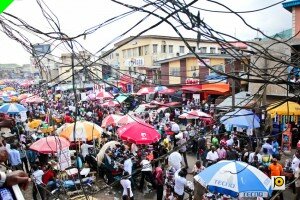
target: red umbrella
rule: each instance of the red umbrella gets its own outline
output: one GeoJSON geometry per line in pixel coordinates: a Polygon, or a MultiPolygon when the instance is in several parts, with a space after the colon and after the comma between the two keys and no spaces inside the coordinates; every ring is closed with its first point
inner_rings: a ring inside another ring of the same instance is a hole
{"type": "Polygon", "coordinates": [[[137,95],[140,95],[153,94],[155,93],[155,88],[153,87],[145,87],[141,89],[137,92],[137,95]]]}
{"type": "Polygon", "coordinates": [[[165,89],[160,91],[157,93],[162,94],[167,94],[165,95],[173,94],[177,91],[173,89],[165,89]]]}
{"type": "Polygon", "coordinates": [[[113,107],[120,106],[120,103],[119,102],[110,100],[111,101],[104,102],[106,103],[100,104],[104,107],[113,107]]]}
{"type": "Polygon", "coordinates": [[[118,129],[117,132],[119,136],[122,140],[126,140],[137,144],[149,144],[154,143],[160,140],[161,136],[160,135],[154,127],[149,124],[142,122],[135,122],[128,124],[118,129]]]}
{"type": "Polygon", "coordinates": [[[103,119],[102,124],[101,128],[102,127],[108,127],[108,126],[117,124],[117,123],[121,118],[123,116],[119,115],[111,114],[109,115],[103,119]]]}
{"type": "Polygon", "coordinates": [[[60,150],[61,150],[70,146],[70,142],[66,139],[62,137],[52,136],[47,136],[49,137],[42,138],[32,144],[30,147],[31,150],[36,151],[40,153],[47,154],[52,153],[56,153],[60,150]]]}
{"type": "Polygon", "coordinates": [[[121,117],[121,118],[117,123],[118,126],[121,127],[133,122],[143,122],[143,120],[139,118],[129,114],[126,115],[121,117]]]}
{"type": "Polygon", "coordinates": [[[97,99],[113,99],[114,98],[113,95],[110,94],[110,93],[103,90],[101,90],[96,96],[97,99]]]}

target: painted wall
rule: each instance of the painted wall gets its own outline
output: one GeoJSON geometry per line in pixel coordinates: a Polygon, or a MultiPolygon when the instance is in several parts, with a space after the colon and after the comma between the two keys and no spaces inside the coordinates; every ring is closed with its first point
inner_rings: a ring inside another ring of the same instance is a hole
{"type": "Polygon", "coordinates": [[[171,74],[173,69],[180,70],[180,60],[176,60],[178,61],[173,61],[169,63],[169,84],[179,84],[181,83],[181,79],[180,75],[178,76],[172,76],[171,74]]]}

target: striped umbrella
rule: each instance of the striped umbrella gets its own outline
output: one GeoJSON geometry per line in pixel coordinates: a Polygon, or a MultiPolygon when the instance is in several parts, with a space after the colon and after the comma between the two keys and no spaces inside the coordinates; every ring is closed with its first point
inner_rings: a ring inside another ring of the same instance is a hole
{"type": "Polygon", "coordinates": [[[119,121],[118,119],[117,126],[121,127],[133,122],[144,122],[143,120],[130,114],[126,114],[126,115],[121,117],[119,121]]]}
{"type": "Polygon", "coordinates": [[[247,163],[236,161],[223,160],[207,168],[194,177],[195,180],[199,182],[202,186],[206,187],[210,192],[215,193],[219,193],[232,196],[230,197],[240,197],[270,197],[272,192],[271,185],[271,179],[265,174],[258,169],[252,166],[247,163]]]}
{"type": "Polygon", "coordinates": [[[183,113],[183,114],[178,117],[180,118],[192,119],[207,118],[211,118],[211,115],[208,114],[199,110],[192,110],[187,113],[183,113]]]}
{"type": "Polygon", "coordinates": [[[75,141],[91,141],[91,140],[100,138],[101,135],[103,131],[101,127],[96,124],[86,121],[80,121],[76,122],[76,127],[74,122],[68,125],[60,132],[59,136],[67,139],[70,141],[74,141],[74,135],[75,137],[75,141]],[[75,134],[74,133],[74,125],[75,127],[75,134]]]}
{"type": "Polygon", "coordinates": [[[105,128],[111,125],[116,125],[119,120],[120,120],[122,116],[120,115],[111,114],[109,115],[103,119],[101,127],[102,126],[104,128],[105,128]]]}
{"type": "Polygon", "coordinates": [[[120,103],[119,102],[110,100],[111,101],[104,102],[106,103],[101,104],[101,106],[106,107],[113,107],[120,106],[120,103]]]}
{"type": "Polygon", "coordinates": [[[98,94],[97,92],[96,99],[113,99],[114,98],[113,95],[112,95],[108,92],[104,91],[106,90],[101,90],[98,94]]]}
{"type": "Polygon", "coordinates": [[[153,94],[155,93],[155,88],[151,87],[145,87],[141,89],[137,92],[137,95],[140,95],[153,94]]]}
{"type": "Polygon", "coordinates": [[[0,108],[0,112],[4,113],[13,114],[17,114],[23,111],[27,111],[27,110],[23,105],[15,103],[7,103],[3,105],[0,108]]]}

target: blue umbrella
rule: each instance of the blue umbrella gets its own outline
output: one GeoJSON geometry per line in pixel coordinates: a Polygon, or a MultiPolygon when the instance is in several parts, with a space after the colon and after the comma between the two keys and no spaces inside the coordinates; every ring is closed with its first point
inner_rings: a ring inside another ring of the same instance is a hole
{"type": "Polygon", "coordinates": [[[240,127],[245,128],[259,128],[260,126],[260,119],[251,111],[243,109],[236,109],[236,110],[225,114],[220,120],[222,124],[227,125],[240,127]]]}
{"type": "Polygon", "coordinates": [[[0,108],[0,112],[4,113],[13,114],[17,114],[23,111],[27,111],[27,110],[23,105],[15,103],[7,103],[3,105],[0,108]]]}
{"type": "Polygon", "coordinates": [[[155,87],[154,91],[157,92],[168,89],[166,86],[159,86],[155,87]]]}
{"type": "Polygon", "coordinates": [[[214,193],[219,193],[231,196],[232,197],[266,197],[270,196],[272,192],[271,187],[271,181],[269,177],[258,169],[246,163],[238,161],[233,161],[223,160],[207,168],[194,177],[196,181],[197,181],[211,192],[214,193]]]}

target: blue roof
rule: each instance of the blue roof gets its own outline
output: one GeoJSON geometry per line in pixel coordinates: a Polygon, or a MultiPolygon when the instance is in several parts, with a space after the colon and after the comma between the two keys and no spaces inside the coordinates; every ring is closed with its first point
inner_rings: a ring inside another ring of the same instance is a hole
{"type": "Polygon", "coordinates": [[[300,6],[300,0],[294,0],[290,1],[282,3],[283,7],[289,11],[292,12],[292,8],[298,6],[300,6]]]}

